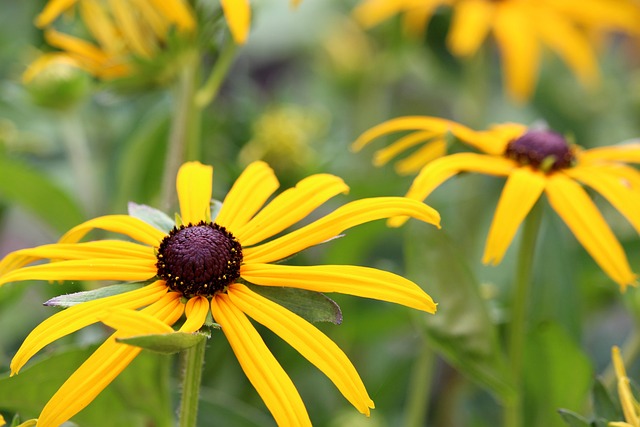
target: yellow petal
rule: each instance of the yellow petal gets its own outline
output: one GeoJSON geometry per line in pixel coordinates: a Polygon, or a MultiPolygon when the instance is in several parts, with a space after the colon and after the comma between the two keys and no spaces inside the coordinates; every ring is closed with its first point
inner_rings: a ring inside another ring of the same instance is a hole
{"type": "Polygon", "coordinates": [[[31,63],[22,75],[22,82],[26,84],[32,81],[34,78],[54,64],[80,68],[82,67],[75,59],[64,53],[56,52],[54,53],[48,53],[40,55],[38,58],[31,63]]]}
{"type": "Polygon", "coordinates": [[[499,264],[513,239],[520,225],[537,201],[544,190],[546,182],[545,174],[527,167],[523,167],[515,170],[510,174],[501,195],[489,232],[483,257],[483,263],[499,264]]]}
{"type": "Polygon", "coordinates": [[[632,392],[629,378],[625,378],[618,379],[618,392],[620,401],[623,411],[625,419],[631,426],[635,427],[640,425],[640,418],[636,411],[636,402],[632,392]]]}
{"type": "MultiPolygon", "coordinates": [[[[43,409],[38,421],[38,426],[49,427],[56,427],[71,418],[85,407],[114,379],[119,375],[140,352],[140,348],[117,343],[115,339],[118,335],[117,331],[103,343],[67,380],[57,391],[43,409]]],[[[174,312],[173,307],[180,304],[180,300],[173,295],[167,294],[161,300],[143,310],[169,325],[177,320],[164,314],[174,312]]]]}
{"type": "MultiPolygon", "coordinates": [[[[511,160],[501,157],[470,153],[460,153],[447,156],[437,159],[425,166],[414,180],[406,196],[411,199],[421,201],[425,199],[439,186],[445,181],[455,175],[461,172],[474,172],[498,176],[508,176],[518,165],[511,160]]],[[[396,217],[389,220],[388,224],[393,227],[397,227],[403,224],[408,219],[405,217],[396,217]]]]}
{"type": "Polygon", "coordinates": [[[395,168],[398,173],[402,175],[411,174],[419,171],[424,166],[432,161],[445,155],[447,149],[447,145],[444,139],[437,139],[431,141],[415,152],[396,163],[395,168]]]}
{"type": "Polygon", "coordinates": [[[248,0],[221,0],[223,11],[231,33],[236,44],[244,44],[246,41],[248,36],[251,20],[251,8],[248,0]]]}
{"type": "Polygon", "coordinates": [[[623,249],[595,205],[581,186],[563,174],[553,174],[548,181],[546,191],[550,204],[571,230],[577,239],[598,264],[624,291],[627,285],[635,285],[636,275],[632,272],[623,249]]]}
{"type": "Polygon", "coordinates": [[[207,220],[210,216],[210,206],[212,194],[212,190],[213,168],[198,162],[189,162],[182,165],[179,170],[177,176],[176,183],[181,215],[184,224],[196,224],[202,221],[207,220]]]}
{"type": "Polygon", "coordinates": [[[63,235],[59,241],[61,243],[75,243],[82,239],[89,232],[94,229],[101,229],[112,232],[123,234],[133,239],[152,246],[157,247],[167,234],[161,231],[139,219],[125,215],[109,215],[96,218],[85,222],[73,228],[63,235]]]}
{"type": "Polygon", "coordinates": [[[621,379],[627,376],[624,364],[621,355],[619,347],[613,345],[612,350],[612,361],[615,372],[618,379],[621,379]]]}
{"type": "Polygon", "coordinates": [[[441,5],[447,3],[451,2],[447,0],[421,0],[420,3],[414,1],[415,4],[409,5],[405,7],[406,10],[402,17],[404,31],[408,36],[418,38],[424,36],[428,24],[436,9],[441,5]]]}
{"type": "Polygon", "coordinates": [[[307,413],[299,394],[291,380],[269,350],[256,330],[240,309],[235,306],[229,299],[228,295],[219,294],[211,300],[211,308],[214,319],[220,325],[236,356],[245,374],[256,390],[275,419],[276,423],[281,426],[312,426],[307,413]]]}
{"type": "Polygon", "coordinates": [[[106,9],[106,5],[96,0],[82,0],[80,3],[80,10],[83,21],[92,35],[104,51],[111,55],[125,54],[123,40],[119,31],[114,24],[113,20],[106,9]]]}
{"type": "Polygon", "coordinates": [[[379,197],[359,200],[346,204],[320,219],[315,221],[310,224],[276,239],[252,248],[243,249],[245,263],[262,263],[280,260],[307,248],[336,237],[345,230],[358,225],[379,219],[401,215],[412,217],[439,227],[440,217],[437,211],[422,203],[402,197],[379,197]]]}
{"type": "MultiPolygon", "coordinates": [[[[640,171],[631,166],[620,163],[595,163],[590,165],[607,174],[616,177],[627,187],[635,191],[640,190],[640,171]]],[[[579,168],[586,165],[579,163],[579,168]]],[[[585,164],[589,166],[589,163],[585,164]]]]}
{"type": "Polygon", "coordinates": [[[534,6],[524,9],[520,3],[508,2],[500,2],[496,12],[494,23],[494,34],[502,55],[503,78],[509,94],[518,102],[523,102],[529,98],[534,88],[539,66],[540,48],[531,20],[536,19],[534,6]]]}
{"type": "Polygon", "coordinates": [[[136,309],[150,304],[160,299],[167,292],[167,288],[163,281],[157,281],[140,289],[72,306],[49,317],[32,330],[14,356],[10,365],[12,375],[16,374],[30,358],[47,345],[58,339],[99,321],[99,317],[106,310],[116,308],[136,309]]]}
{"type": "Polygon", "coordinates": [[[377,151],[374,156],[374,165],[378,166],[382,166],[401,153],[419,144],[432,139],[440,134],[429,130],[424,131],[416,131],[401,138],[384,148],[377,151]]]}
{"type": "Polygon", "coordinates": [[[452,53],[459,56],[471,56],[476,52],[486,37],[491,25],[494,13],[495,4],[484,0],[468,0],[460,2],[456,5],[449,34],[447,38],[447,44],[452,53]]]}
{"type": "Polygon", "coordinates": [[[354,18],[362,25],[367,28],[372,27],[382,22],[399,13],[402,9],[401,2],[397,1],[381,0],[364,0],[354,9],[353,14],[354,18]]]}
{"type": "Polygon", "coordinates": [[[42,12],[36,17],[35,21],[35,25],[40,28],[44,27],[50,24],[61,14],[65,11],[73,6],[78,0],[49,0],[46,5],[42,12]]]}
{"type": "Polygon", "coordinates": [[[197,296],[189,299],[186,304],[185,309],[185,314],[187,319],[181,327],[179,331],[186,332],[194,332],[200,329],[204,325],[207,315],[210,310],[210,305],[207,299],[201,296],[197,296]]]}
{"type": "Polygon", "coordinates": [[[131,0],[134,5],[135,9],[139,10],[140,15],[144,16],[144,20],[152,30],[156,38],[163,41],[167,38],[169,30],[169,23],[158,9],[155,8],[152,3],[147,0],[131,0]]]}
{"type": "Polygon", "coordinates": [[[324,334],[307,321],[279,305],[249,290],[246,286],[239,284],[229,286],[228,295],[230,300],[236,307],[261,324],[267,327],[293,347],[315,366],[328,376],[349,402],[362,413],[369,416],[371,410],[374,406],[355,368],[341,349],[324,334]]]}
{"type": "Polygon", "coordinates": [[[87,66],[87,61],[91,63],[95,66],[102,66],[109,62],[110,58],[106,53],[94,45],[84,40],[58,32],[52,29],[47,29],[44,33],[45,40],[52,46],[63,50],[71,54],[74,59],[78,60],[82,59],[84,60],[83,64],[87,66]]]}
{"type": "Polygon", "coordinates": [[[640,199],[637,192],[629,188],[624,181],[617,176],[602,170],[596,166],[580,166],[565,170],[566,174],[575,179],[592,188],[604,197],[632,224],[636,231],[640,233],[640,199]]]}
{"type": "Polygon", "coordinates": [[[267,200],[279,186],[278,181],[272,169],[264,162],[259,161],[252,163],[246,168],[235,182],[225,198],[221,209],[215,222],[229,229],[232,233],[245,225],[264,204],[267,200]]]}
{"type": "Polygon", "coordinates": [[[154,39],[147,31],[146,25],[142,19],[132,14],[130,1],[120,0],[109,0],[110,9],[121,32],[126,43],[132,52],[139,56],[150,58],[154,53],[157,47],[154,39]]]}
{"type": "Polygon", "coordinates": [[[580,163],[618,162],[636,163],[640,163],[640,143],[630,143],[625,144],[589,149],[580,153],[579,158],[580,163]]]}
{"type": "Polygon", "coordinates": [[[423,291],[419,286],[407,279],[389,272],[371,268],[345,265],[295,266],[251,263],[241,266],[241,277],[249,282],[260,285],[289,287],[320,292],[333,292],[386,301],[402,305],[435,314],[436,305],[428,294],[423,291]]]}
{"type": "Polygon", "coordinates": [[[190,31],[194,29],[196,25],[195,18],[187,3],[183,0],[150,0],[154,7],[163,14],[168,21],[175,23],[180,30],[185,31],[190,31]]]}
{"type": "Polygon", "coordinates": [[[0,262],[0,275],[24,266],[37,260],[43,259],[62,260],[72,260],[98,258],[143,259],[155,259],[153,248],[141,245],[131,242],[111,240],[98,241],[82,243],[62,244],[50,244],[16,251],[9,254],[0,262]]]}
{"type": "Polygon", "coordinates": [[[294,187],[287,190],[276,197],[247,223],[234,232],[234,236],[245,246],[250,246],[260,242],[276,234],[304,218],[329,199],[340,193],[348,193],[349,187],[338,177],[327,174],[317,174],[304,179],[294,187]]]}
{"type": "Polygon", "coordinates": [[[99,321],[112,328],[118,331],[118,337],[126,337],[142,335],[159,334],[165,334],[174,332],[173,328],[169,326],[155,317],[145,312],[130,309],[118,308],[105,310],[99,317],[99,321]]]}

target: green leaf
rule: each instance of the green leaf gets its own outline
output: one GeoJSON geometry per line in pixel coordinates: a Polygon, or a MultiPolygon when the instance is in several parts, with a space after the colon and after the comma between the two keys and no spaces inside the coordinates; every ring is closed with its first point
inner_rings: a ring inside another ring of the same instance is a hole
{"type": "Polygon", "coordinates": [[[411,222],[409,226],[409,232],[406,237],[405,250],[408,277],[424,286],[425,290],[438,302],[438,311],[435,315],[423,316],[425,332],[432,344],[443,357],[460,371],[481,386],[488,388],[504,401],[511,399],[513,388],[503,355],[499,345],[497,329],[490,317],[485,303],[480,294],[478,283],[469,268],[460,257],[460,252],[445,231],[428,228],[421,224],[411,222]]]}
{"type": "Polygon", "coordinates": [[[0,155],[0,198],[20,205],[36,215],[59,232],[64,232],[83,221],[84,215],[77,202],[62,189],[55,184],[51,178],[28,166],[13,159],[0,155]]]}
{"type": "Polygon", "coordinates": [[[115,338],[118,342],[139,347],[159,353],[166,354],[173,354],[194,346],[200,342],[210,337],[210,334],[201,333],[199,332],[194,333],[176,332],[172,332],[174,333],[141,335],[124,338],[115,338]]]}
{"type": "Polygon", "coordinates": [[[128,214],[145,222],[164,232],[169,233],[173,228],[175,224],[173,220],[168,215],[161,211],[146,205],[129,202],[128,205],[128,214]]]}
{"type": "MultiPolygon", "coordinates": [[[[71,420],[81,426],[102,427],[111,427],[115,425],[133,427],[142,427],[153,425],[160,427],[169,427],[173,425],[171,399],[168,376],[169,372],[169,361],[166,357],[143,351],[107,388],[100,393],[92,403],[71,420]]],[[[40,359],[35,363],[29,365],[17,375],[0,377],[0,408],[20,414],[22,420],[36,418],[46,403],[67,379],[91,354],[95,350],[95,346],[90,348],[76,349],[66,349],[40,359]]]]}
{"type": "Polygon", "coordinates": [[[594,408],[595,417],[599,419],[603,419],[611,421],[615,421],[624,419],[621,406],[614,400],[600,379],[596,379],[592,387],[593,408],[594,408]]]}
{"type": "Polygon", "coordinates": [[[571,427],[591,427],[591,423],[581,416],[571,411],[564,409],[559,409],[558,411],[560,415],[566,424],[571,427]]]}
{"type": "Polygon", "coordinates": [[[563,425],[561,421],[549,420],[548,414],[558,408],[581,409],[584,405],[593,377],[592,369],[589,359],[566,331],[556,323],[547,322],[528,334],[525,349],[524,372],[525,394],[525,401],[531,411],[527,418],[532,420],[534,426],[536,420],[548,426],[563,425]]]}
{"type": "Polygon", "coordinates": [[[140,284],[118,284],[103,287],[98,289],[57,296],[45,302],[44,305],[49,306],[68,307],[82,303],[115,295],[135,290],[140,288],[140,284]]]}
{"type": "Polygon", "coordinates": [[[247,284],[251,290],[272,301],[290,310],[310,322],[330,322],[338,325],[342,323],[343,317],[340,308],[336,302],[321,293],[299,289],[282,287],[260,286],[247,284]]]}

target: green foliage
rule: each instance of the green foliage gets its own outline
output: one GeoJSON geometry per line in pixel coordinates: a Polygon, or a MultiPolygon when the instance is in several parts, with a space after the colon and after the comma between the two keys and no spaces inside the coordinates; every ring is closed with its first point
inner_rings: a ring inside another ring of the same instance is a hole
{"type": "Polygon", "coordinates": [[[165,334],[154,334],[133,336],[124,338],[116,338],[116,341],[126,344],[139,347],[159,353],[164,354],[172,354],[180,352],[194,346],[210,337],[210,334],[198,333],[173,332],[165,334]]]}

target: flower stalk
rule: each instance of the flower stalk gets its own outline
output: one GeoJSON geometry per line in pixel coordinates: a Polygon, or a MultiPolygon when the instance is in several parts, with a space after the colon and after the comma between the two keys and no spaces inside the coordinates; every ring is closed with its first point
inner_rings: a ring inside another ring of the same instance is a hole
{"type": "Polygon", "coordinates": [[[198,340],[197,344],[185,350],[182,354],[184,366],[184,374],[182,384],[182,389],[181,402],[179,412],[179,427],[196,427],[199,398],[199,393],[202,375],[202,369],[204,362],[205,351],[207,339],[198,340]]]}

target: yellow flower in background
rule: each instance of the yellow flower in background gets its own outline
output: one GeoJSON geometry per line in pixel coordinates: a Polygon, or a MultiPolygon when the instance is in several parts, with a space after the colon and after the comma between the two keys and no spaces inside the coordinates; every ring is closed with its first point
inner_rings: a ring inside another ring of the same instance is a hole
{"type": "MultiPolygon", "coordinates": [[[[356,150],[374,138],[388,132],[412,129],[413,133],[391,145],[378,156],[385,159],[424,142],[426,146],[441,144],[448,132],[484,154],[467,152],[449,155],[432,160],[433,156],[424,156],[420,151],[408,157],[412,172],[422,160],[423,166],[411,186],[406,196],[416,200],[424,200],[444,181],[462,172],[474,172],[507,178],[489,231],[482,262],[496,265],[501,261],[519,226],[541,195],[545,193],[551,206],[563,220],[581,244],[610,278],[620,285],[623,291],[628,285],[635,285],[636,276],[631,270],[625,252],[596,206],[580,184],[586,185],[600,194],[640,232],[640,172],[626,163],[640,163],[640,142],[585,150],[569,144],[563,136],[553,131],[528,129],[522,125],[510,123],[495,126],[489,130],[477,132],[459,124],[433,117],[404,117],[382,124],[366,133],[356,141],[356,150]]],[[[388,224],[400,227],[405,218],[391,218],[388,224]]]]}
{"type": "Polygon", "coordinates": [[[632,392],[629,378],[627,376],[623,361],[618,347],[614,346],[612,349],[612,359],[617,381],[617,385],[619,398],[623,411],[624,417],[626,422],[609,422],[607,426],[614,427],[640,427],[640,404],[634,397],[632,392]]]}
{"type": "Polygon", "coordinates": [[[98,0],[49,0],[43,10],[36,19],[36,26],[46,29],[44,35],[48,44],[62,51],[42,57],[31,65],[24,78],[35,75],[52,61],[58,61],[62,58],[67,58],[70,62],[103,79],[114,79],[131,75],[134,71],[136,58],[143,59],[150,59],[155,57],[165,44],[172,28],[181,33],[190,33],[195,29],[196,21],[186,0],[98,0]],[[62,13],[77,5],[80,16],[93,40],[87,40],[57,31],[51,25],[62,13]]]}
{"type": "Polygon", "coordinates": [[[343,395],[362,413],[368,414],[373,405],[357,372],[344,353],[323,333],[301,317],[253,291],[246,284],[295,288],[321,292],[334,292],[387,301],[432,313],[437,309],[434,302],[417,284],[394,274],[371,268],[343,265],[299,266],[274,264],[305,249],[338,237],[344,230],[374,220],[403,214],[438,226],[439,216],[435,210],[417,201],[399,197],[368,198],[348,203],[323,217],[286,234],[281,233],[302,220],[332,197],[347,192],[348,188],[340,178],[326,174],[313,175],[275,197],[263,206],[280,185],[271,169],[265,162],[254,162],[246,168],[226,196],[217,217],[211,219],[212,167],[193,162],[182,165],[177,178],[177,189],[182,222],[167,232],[129,215],[112,215],[95,218],[71,229],[57,243],[13,252],[0,261],[0,284],[28,280],[104,280],[153,282],[135,290],[74,305],[48,318],[31,332],[11,362],[11,374],[16,374],[32,356],[51,342],[101,320],[116,330],[60,388],[43,409],[37,426],[56,426],[72,417],[92,401],[141,352],[140,348],[118,343],[115,338],[152,333],[170,333],[174,324],[185,315],[180,331],[193,332],[202,327],[208,314],[220,325],[246,375],[261,397],[279,425],[311,425],[306,409],[293,383],[271,353],[248,318],[262,324],[281,337],[330,378],[343,395]],[[102,240],[78,243],[94,228],[125,235],[134,241],[102,240]],[[56,261],[32,266],[27,265],[42,258],[56,261]]]}
{"type": "MultiPolygon", "coordinates": [[[[238,44],[244,44],[247,40],[251,24],[251,6],[249,0],[220,0],[225,17],[234,41],[238,44]]],[[[301,0],[290,0],[290,4],[295,7],[299,4],[301,0]]]]}
{"type": "Polygon", "coordinates": [[[632,0],[400,0],[364,0],[354,11],[355,18],[366,27],[373,26],[397,14],[402,14],[406,31],[415,34],[422,34],[431,18],[440,6],[453,8],[453,16],[447,40],[448,49],[456,56],[469,57],[475,54],[491,32],[500,51],[505,85],[508,92],[516,101],[524,101],[530,97],[534,89],[543,53],[542,46],[546,46],[563,60],[585,86],[593,86],[599,79],[595,41],[598,35],[616,31],[637,35],[640,31],[640,5],[632,0]]]}

